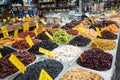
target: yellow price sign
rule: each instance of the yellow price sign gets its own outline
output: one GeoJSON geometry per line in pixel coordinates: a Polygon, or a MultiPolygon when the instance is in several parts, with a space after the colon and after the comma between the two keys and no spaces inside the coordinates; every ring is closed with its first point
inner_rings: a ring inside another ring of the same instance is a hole
{"type": "Polygon", "coordinates": [[[37,38],[38,34],[37,29],[34,29],[34,32],[37,38]]]}
{"type": "Polygon", "coordinates": [[[94,41],[96,40],[92,40],[94,39],[90,37],[89,38],[98,48],[98,44],[94,41]]]}
{"type": "Polygon", "coordinates": [[[43,69],[42,68],[39,78],[39,80],[53,80],[51,76],[43,69]]]}
{"type": "Polygon", "coordinates": [[[14,33],[14,40],[16,41],[18,37],[18,30],[15,30],[14,33]]]}
{"type": "Polygon", "coordinates": [[[3,57],[1,51],[0,54],[0,58],[2,58],[3,57]]]}
{"type": "Polygon", "coordinates": [[[17,20],[20,18],[16,17],[16,21],[17,20]]]}
{"type": "Polygon", "coordinates": [[[116,10],[112,10],[112,15],[116,15],[117,14],[116,10]]]}
{"type": "Polygon", "coordinates": [[[8,21],[10,20],[10,17],[7,17],[8,21]]]}
{"type": "Polygon", "coordinates": [[[81,35],[84,31],[82,27],[78,27],[77,30],[81,35]]]}
{"type": "Polygon", "coordinates": [[[59,22],[57,23],[60,25],[63,23],[59,22]]]}
{"type": "Polygon", "coordinates": [[[53,53],[53,52],[40,47],[39,50],[40,53],[46,54],[54,58],[55,57],[55,53],[53,53]]]}
{"type": "Polygon", "coordinates": [[[24,32],[29,31],[29,25],[30,27],[29,23],[24,23],[23,26],[23,30],[24,32]]]}
{"type": "Polygon", "coordinates": [[[90,19],[92,23],[93,24],[94,24],[94,20],[91,16],[90,19]]]}
{"type": "Polygon", "coordinates": [[[99,37],[102,37],[100,30],[98,27],[96,27],[96,31],[99,37]]]}
{"type": "Polygon", "coordinates": [[[36,28],[39,28],[39,25],[37,21],[36,22],[36,28]]]}
{"type": "Polygon", "coordinates": [[[30,36],[28,35],[29,36],[25,37],[26,42],[28,43],[31,48],[34,44],[30,36]]]}
{"type": "Polygon", "coordinates": [[[53,38],[46,30],[45,34],[52,40],[53,40],[53,38]]]}
{"type": "Polygon", "coordinates": [[[2,26],[1,28],[3,35],[5,38],[10,36],[9,35],[7,28],[6,27],[6,26],[2,26]]]}
{"type": "Polygon", "coordinates": [[[5,24],[7,20],[5,19],[3,19],[3,21],[5,24]]]}
{"type": "Polygon", "coordinates": [[[44,19],[39,20],[45,25],[47,24],[44,19]]]}
{"type": "Polygon", "coordinates": [[[11,54],[10,58],[9,56],[9,61],[21,72],[24,74],[26,70],[26,68],[24,64],[13,54],[11,54]]]}

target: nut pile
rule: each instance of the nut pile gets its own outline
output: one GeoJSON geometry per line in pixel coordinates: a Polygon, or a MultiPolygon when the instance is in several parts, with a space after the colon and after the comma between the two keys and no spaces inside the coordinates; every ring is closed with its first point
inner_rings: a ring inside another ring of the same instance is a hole
{"type": "Polygon", "coordinates": [[[71,61],[81,54],[81,49],[77,47],[70,45],[64,45],[66,46],[61,46],[53,50],[53,51],[55,54],[55,58],[56,60],[64,62],[71,61]]]}
{"type": "MultiPolygon", "coordinates": [[[[13,74],[19,70],[7,59],[10,57],[10,54],[9,54],[4,57],[0,59],[0,78],[4,78],[8,76],[13,74]]],[[[13,53],[25,66],[31,63],[36,59],[35,55],[31,54],[32,53],[22,52],[15,52],[13,53]]]]}
{"type": "MultiPolygon", "coordinates": [[[[20,41],[16,41],[16,42],[12,44],[12,47],[20,50],[24,50],[29,48],[29,44],[25,41],[27,40],[18,40],[20,41]]],[[[35,44],[39,43],[39,41],[34,39],[32,39],[33,43],[35,44]]]]}
{"type": "Polygon", "coordinates": [[[43,54],[39,52],[39,48],[42,47],[43,48],[51,51],[52,50],[55,48],[59,47],[58,46],[57,44],[52,42],[53,41],[45,40],[35,45],[27,51],[35,54],[43,54]]]}
{"type": "Polygon", "coordinates": [[[59,62],[55,60],[53,60],[47,59],[49,60],[39,61],[39,62],[32,65],[28,67],[25,73],[26,74],[21,74],[19,75],[15,78],[12,80],[38,80],[39,78],[39,74],[40,76],[41,69],[45,69],[46,72],[54,79],[57,77],[62,70],[63,69],[63,65],[59,62]]]}
{"type": "Polygon", "coordinates": [[[87,38],[80,35],[80,36],[75,37],[75,38],[70,41],[69,40],[69,44],[76,46],[84,47],[85,46],[90,43],[90,39],[87,38]]]}
{"type": "Polygon", "coordinates": [[[92,48],[94,49],[89,49],[91,50],[86,51],[83,53],[81,55],[77,60],[77,63],[81,66],[96,70],[101,71],[105,71],[111,68],[113,56],[110,54],[106,52],[105,52],[102,50],[98,48],[92,48]]]}
{"type": "Polygon", "coordinates": [[[100,75],[94,72],[87,70],[76,68],[72,69],[71,69],[66,72],[63,76],[63,77],[59,79],[61,80],[104,80],[100,75]]]}

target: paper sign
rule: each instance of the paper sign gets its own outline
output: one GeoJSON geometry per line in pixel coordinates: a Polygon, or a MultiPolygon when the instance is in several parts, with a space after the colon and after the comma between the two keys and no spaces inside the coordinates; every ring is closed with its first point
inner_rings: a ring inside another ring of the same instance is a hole
{"type": "Polygon", "coordinates": [[[47,24],[44,19],[39,20],[45,25],[47,24]]]}
{"type": "Polygon", "coordinates": [[[90,37],[89,38],[98,48],[98,44],[90,37]]]}
{"type": "Polygon", "coordinates": [[[39,78],[39,80],[53,80],[51,76],[43,69],[42,68],[39,78]]]}
{"type": "Polygon", "coordinates": [[[7,17],[8,21],[10,20],[10,17],[7,17]]]}
{"type": "Polygon", "coordinates": [[[31,48],[34,44],[30,36],[28,35],[25,39],[31,48]]]}
{"type": "Polygon", "coordinates": [[[82,27],[79,27],[77,30],[78,32],[82,34],[84,32],[82,27]]]}
{"type": "Polygon", "coordinates": [[[11,54],[10,58],[9,56],[9,61],[21,72],[24,74],[26,70],[26,68],[24,64],[13,54],[11,54]]]}
{"type": "Polygon", "coordinates": [[[5,24],[7,20],[5,19],[3,19],[3,21],[5,24]]]}
{"type": "Polygon", "coordinates": [[[46,30],[45,34],[52,40],[53,40],[53,38],[46,30]]]}
{"type": "Polygon", "coordinates": [[[37,29],[34,29],[34,32],[37,38],[38,34],[37,29]]]}
{"type": "Polygon", "coordinates": [[[96,31],[99,37],[102,37],[100,30],[98,27],[96,27],[96,31]]]}
{"type": "Polygon", "coordinates": [[[17,20],[20,18],[16,17],[16,21],[17,20]]]}
{"type": "Polygon", "coordinates": [[[36,22],[36,28],[39,28],[39,25],[37,21],[36,22]]]}
{"type": "Polygon", "coordinates": [[[24,23],[23,26],[23,30],[24,32],[29,31],[29,23],[24,23]]]}
{"type": "Polygon", "coordinates": [[[116,13],[117,15],[116,10],[112,10],[112,15],[116,15],[116,13]]]}
{"type": "Polygon", "coordinates": [[[0,58],[2,58],[2,53],[0,51],[0,58]]]}
{"type": "Polygon", "coordinates": [[[48,55],[54,58],[55,57],[55,53],[53,53],[53,52],[40,47],[39,50],[40,53],[43,53],[48,55]]]}
{"type": "Polygon", "coordinates": [[[93,24],[94,24],[94,20],[91,16],[90,19],[92,23],[93,24]]]}
{"type": "Polygon", "coordinates": [[[14,33],[14,40],[16,41],[18,37],[18,30],[15,30],[14,33]]]}
{"type": "Polygon", "coordinates": [[[7,28],[6,27],[6,26],[2,26],[1,28],[3,35],[5,38],[10,36],[9,35],[7,28]]]}
{"type": "Polygon", "coordinates": [[[60,25],[63,23],[59,22],[57,23],[60,25]]]}

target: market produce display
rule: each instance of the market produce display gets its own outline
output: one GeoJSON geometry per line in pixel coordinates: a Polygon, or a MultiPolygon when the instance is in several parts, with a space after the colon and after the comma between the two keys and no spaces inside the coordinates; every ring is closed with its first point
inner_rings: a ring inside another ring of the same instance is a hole
{"type": "Polygon", "coordinates": [[[68,30],[66,29],[71,29],[76,26],[80,23],[80,20],[76,21],[78,20],[74,20],[70,22],[65,24],[66,25],[62,26],[62,29],[68,30]]]}
{"type": "Polygon", "coordinates": [[[106,39],[108,39],[112,40],[117,39],[117,34],[115,34],[107,30],[101,32],[102,37],[96,36],[99,38],[106,39]]]}
{"type": "Polygon", "coordinates": [[[27,51],[30,52],[31,52],[35,54],[43,54],[39,52],[39,48],[41,47],[45,49],[50,50],[50,51],[58,47],[58,45],[57,44],[52,42],[53,41],[45,40],[43,41],[42,41],[39,43],[35,45],[27,51]]]}
{"type": "Polygon", "coordinates": [[[85,37],[89,37],[87,38],[91,37],[95,38],[97,36],[97,32],[93,29],[89,29],[83,28],[80,26],[74,28],[73,29],[77,30],[79,35],[81,35],[85,37]]]}
{"type": "Polygon", "coordinates": [[[76,46],[84,47],[85,46],[89,44],[91,40],[87,38],[80,35],[80,36],[75,37],[75,38],[70,41],[69,40],[69,44],[76,46]]]}
{"type": "MultiPolygon", "coordinates": [[[[19,70],[10,62],[8,58],[10,57],[10,54],[9,54],[4,57],[0,59],[0,78],[4,78],[8,76],[13,74],[19,70]]],[[[13,53],[25,66],[31,63],[36,59],[35,55],[31,54],[33,53],[23,52],[15,52],[13,53]]]]}
{"type": "MultiPolygon", "coordinates": [[[[36,39],[43,40],[49,40],[50,39],[45,33],[45,31],[41,33],[36,37],[36,39]]],[[[48,31],[47,31],[51,36],[52,34],[52,32],[48,31]]]]}
{"type": "Polygon", "coordinates": [[[20,33],[18,37],[23,38],[24,38],[29,35],[31,36],[29,37],[35,37],[35,33],[32,31],[28,31],[20,33]]]}
{"type": "MultiPolygon", "coordinates": [[[[6,46],[13,44],[15,42],[14,37],[10,36],[12,37],[3,38],[0,38],[0,44],[6,46]]],[[[23,39],[21,39],[21,38],[17,38],[18,41],[23,39]]]]}
{"type": "Polygon", "coordinates": [[[67,33],[74,35],[78,35],[78,31],[73,29],[69,29],[68,28],[67,33]]]}
{"type": "Polygon", "coordinates": [[[98,38],[93,41],[91,41],[90,46],[92,48],[99,48],[103,50],[114,50],[116,46],[116,42],[111,40],[101,39],[98,38]]]}
{"type": "Polygon", "coordinates": [[[64,76],[59,79],[61,80],[104,80],[100,75],[94,72],[88,70],[76,68],[74,68],[69,70],[63,75],[64,76]]]}
{"type": "Polygon", "coordinates": [[[21,74],[19,75],[15,78],[12,80],[38,80],[39,78],[39,74],[40,76],[41,69],[45,69],[46,72],[54,79],[57,77],[62,70],[63,69],[63,65],[59,62],[55,60],[53,60],[47,59],[49,60],[39,61],[39,62],[32,65],[28,67],[26,72],[24,73],[26,74],[21,74]]]}
{"type": "Polygon", "coordinates": [[[57,30],[59,31],[54,32],[53,37],[53,42],[60,44],[64,44],[70,41],[74,36],[69,34],[64,30],[62,29],[57,30]]]}
{"type": "Polygon", "coordinates": [[[110,69],[111,68],[113,56],[110,54],[106,52],[105,52],[102,50],[98,48],[94,48],[92,49],[91,49],[87,51],[86,51],[83,53],[81,55],[77,60],[77,63],[81,66],[96,70],[101,71],[105,71],[110,69]]]}
{"type": "MultiPolygon", "coordinates": [[[[24,50],[29,48],[30,47],[28,43],[27,44],[26,40],[18,40],[20,41],[16,41],[16,42],[12,44],[12,47],[19,50],[24,50]]],[[[36,44],[40,42],[41,41],[35,40],[37,39],[32,39],[33,43],[36,44]]]]}
{"type": "Polygon", "coordinates": [[[115,24],[112,24],[108,26],[101,29],[101,31],[108,30],[114,33],[116,33],[120,30],[119,29],[115,24]]]}
{"type": "Polygon", "coordinates": [[[17,51],[9,47],[4,47],[3,45],[3,48],[0,48],[0,51],[3,57],[7,55],[8,54],[10,54],[17,51]]]}
{"type": "Polygon", "coordinates": [[[59,61],[65,62],[72,61],[75,59],[77,59],[75,58],[81,54],[81,49],[77,47],[70,45],[63,45],[65,46],[61,46],[59,47],[54,49],[53,51],[55,54],[55,59],[59,61]]]}

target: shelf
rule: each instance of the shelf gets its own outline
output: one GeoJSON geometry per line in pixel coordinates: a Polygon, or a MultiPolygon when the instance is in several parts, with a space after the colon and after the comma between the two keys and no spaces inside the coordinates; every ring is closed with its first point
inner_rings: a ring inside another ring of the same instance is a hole
{"type": "Polygon", "coordinates": [[[48,2],[39,2],[39,4],[51,4],[55,3],[55,1],[52,1],[48,2]]]}
{"type": "Polygon", "coordinates": [[[46,10],[51,9],[62,9],[75,7],[75,5],[73,6],[68,6],[56,7],[47,7],[41,8],[41,10],[48,9],[46,10]]]}

